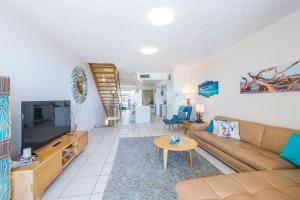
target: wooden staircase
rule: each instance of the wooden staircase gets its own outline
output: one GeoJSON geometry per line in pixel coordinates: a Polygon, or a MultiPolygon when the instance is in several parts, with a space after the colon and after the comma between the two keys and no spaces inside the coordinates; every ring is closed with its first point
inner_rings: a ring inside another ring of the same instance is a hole
{"type": "Polygon", "coordinates": [[[114,117],[119,116],[120,112],[119,113],[120,93],[120,85],[119,74],[114,64],[105,64],[91,63],[89,64],[99,95],[105,110],[107,117],[114,117]],[[116,114],[114,110],[114,109],[116,109],[116,114]]]}

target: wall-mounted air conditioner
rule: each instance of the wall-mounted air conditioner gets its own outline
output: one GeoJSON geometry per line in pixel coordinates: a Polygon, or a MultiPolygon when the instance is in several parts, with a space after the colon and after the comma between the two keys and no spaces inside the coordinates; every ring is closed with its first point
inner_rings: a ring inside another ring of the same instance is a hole
{"type": "Polygon", "coordinates": [[[137,72],[137,80],[155,80],[160,81],[169,80],[169,74],[167,73],[162,72],[160,73],[143,73],[137,72]]]}

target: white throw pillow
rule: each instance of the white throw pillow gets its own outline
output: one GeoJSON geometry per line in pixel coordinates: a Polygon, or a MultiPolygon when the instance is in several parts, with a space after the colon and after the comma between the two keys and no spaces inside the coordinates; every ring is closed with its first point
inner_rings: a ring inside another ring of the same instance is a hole
{"type": "Polygon", "coordinates": [[[214,126],[213,133],[215,135],[219,135],[219,134],[221,123],[223,121],[219,120],[213,120],[213,128],[214,126]]]}
{"type": "Polygon", "coordinates": [[[239,127],[239,121],[221,121],[219,127],[219,131],[218,136],[223,137],[227,137],[236,139],[240,140],[239,127]]]}

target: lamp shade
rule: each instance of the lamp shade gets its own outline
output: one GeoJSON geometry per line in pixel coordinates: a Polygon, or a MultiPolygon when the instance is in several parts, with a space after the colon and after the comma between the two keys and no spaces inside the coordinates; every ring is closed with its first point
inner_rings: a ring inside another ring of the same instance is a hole
{"type": "Polygon", "coordinates": [[[196,112],[199,112],[204,113],[204,109],[205,111],[204,106],[203,104],[197,104],[196,107],[196,112]]]}

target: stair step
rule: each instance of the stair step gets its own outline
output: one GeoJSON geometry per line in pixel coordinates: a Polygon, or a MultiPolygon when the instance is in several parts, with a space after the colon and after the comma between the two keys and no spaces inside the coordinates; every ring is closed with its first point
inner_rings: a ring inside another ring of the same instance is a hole
{"type": "Polygon", "coordinates": [[[119,96],[120,88],[119,77],[118,72],[114,64],[110,64],[106,63],[103,64],[91,63],[89,64],[96,86],[97,90],[107,116],[111,116],[111,106],[114,105],[119,104],[119,100],[120,100],[119,96]]]}
{"type": "Polygon", "coordinates": [[[115,75],[113,74],[104,74],[100,72],[98,73],[93,73],[96,78],[103,78],[101,79],[105,78],[110,79],[115,79],[115,75]]]}
{"type": "Polygon", "coordinates": [[[114,82],[111,83],[107,82],[99,82],[101,83],[97,82],[97,86],[108,86],[112,87],[110,86],[116,87],[116,83],[114,82]]]}

